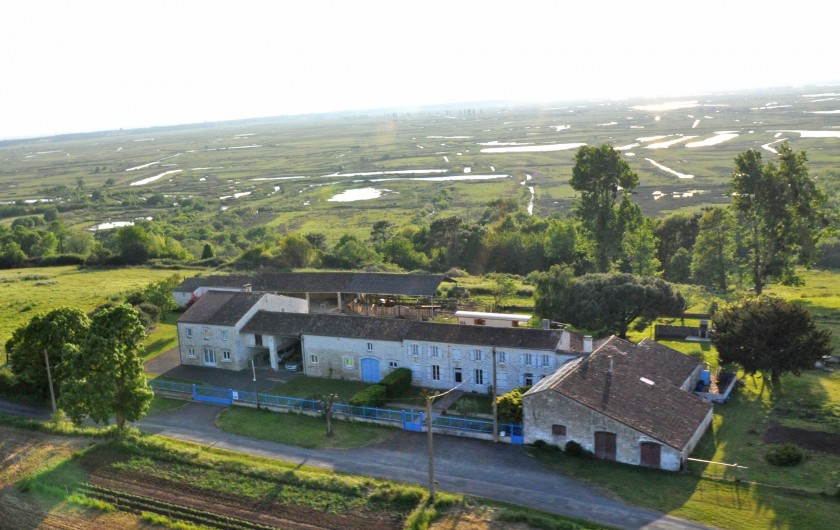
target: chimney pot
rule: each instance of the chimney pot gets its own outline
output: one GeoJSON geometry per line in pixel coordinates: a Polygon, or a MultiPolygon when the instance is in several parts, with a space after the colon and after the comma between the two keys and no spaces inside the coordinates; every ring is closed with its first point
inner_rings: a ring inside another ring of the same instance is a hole
{"type": "Polygon", "coordinates": [[[550,323],[549,319],[542,319],[541,324],[541,329],[545,330],[549,330],[550,328],[550,323]]]}
{"type": "Polygon", "coordinates": [[[583,352],[586,353],[591,353],[593,348],[593,340],[592,336],[588,335],[587,335],[583,337],[583,352]]]}

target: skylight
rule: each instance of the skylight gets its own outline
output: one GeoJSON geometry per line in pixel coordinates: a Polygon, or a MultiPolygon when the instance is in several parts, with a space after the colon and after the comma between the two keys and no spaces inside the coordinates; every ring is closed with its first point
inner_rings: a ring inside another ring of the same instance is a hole
{"type": "Polygon", "coordinates": [[[653,385],[655,384],[654,381],[651,380],[644,377],[641,377],[640,380],[645,383],[649,385],[653,385]]]}

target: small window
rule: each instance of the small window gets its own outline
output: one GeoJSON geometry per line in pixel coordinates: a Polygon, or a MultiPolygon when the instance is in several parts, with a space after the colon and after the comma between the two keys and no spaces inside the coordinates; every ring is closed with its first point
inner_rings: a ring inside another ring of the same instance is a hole
{"type": "Polygon", "coordinates": [[[419,345],[413,343],[410,347],[410,351],[412,356],[420,356],[420,349],[419,345]]]}
{"type": "Polygon", "coordinates": [[[562,436],[566,436],[566,425],[554,424],[552,426],[552,433],[553,435],[562,436]]]}
{"type": "Polygon", "coordinates": [[[441,380],[441,376],[440,367],[439,365],[433,365],[431,366],[432,372],[431,370],[432,380],[439,381],[441,380]]]}
{"type": "Polygon", "coordinates": [[[399,366],[398,362],[393,360],[389,361],[389,368],[394,369],[398,368],[399,366]]]}
{"type": "Polygon", "coordinates": [[[543,354],[539,357],[541,357],[541,366],[544,367],[549,367],[550,365],[550,356],[547,354],[543,354]]]}
{"type": "Polygon", "coordinates": [[[344,356],[343,359],[343,365],[345,369],[353,369],[354,367],[354,358],[351,356],[344,356]]]}
{"type": "Polygon", "coordinates": [[[532,373],[524,373],[523,376],[523,385],[526,386],[532,386],[534,383],[534,377],[532,373]]]}
{"type": "Polygon", "coordinates": [[[475,385],[482,386],[484,385],[484,371],[481,369],[476,369],[474,372],[474,381],[475,385]]]}
{"type": "Polygon", "coordinates": [[[480,318],[476,318],[474,321],[474,324],[477,325],[483,326],[486,324],[485,319],[480,318]]]}
{"type": "Polygon", "coordinates": [[[512,326],[513,328],[517,328],[520,327],[519,321],[512,321],[512,326]]]}
{"type": "Polygon", "coordinates": [[[227,341],[228,339],[228,334],[227,330],[221,330],[220,334],[222,342],[223,341],[227,341]]]}
{"type": "Polygon", "coordinates": [[[192,328],[191,327],[187,327],[189,328],[186,328],[186,337],[188,338],[192,338],[193,336],[192,328]]]}
{"type": "Polygon", "coordinates": [[[310,354],[309,359],[309,363],[312,364],[317,364],[319,363],[319,359],[318,355],[314,354],[310,354]]]}
{"type": "Polygon", "coordinates": [[[231,351],[229,350],[222,350],[222,361],[225,362],[231,362],[231,351]]]}
{"type": "Polygon", "coordinates": [[[507,362],[507,358],[508,358],[507,352],[501,351],[497,353],[497,359],[498,363],[503,365],[508,363],[507,362]]]}
{"type": "Polygon", "coordinates": [[[476,362],[482,362],[483,360],[483,356],[484,352],[480,349],[476,349],[473,353],[473,357],[476,362]]]}
{"type": "Polygon", "coordinates": [[[211,336],[211,332],[210,328],[204,328],[203,331],[204,340],[210,340],[211,336]]]}
{"type": "Polygon", "coordinates": [[[191,347],[189,347],[187,353],[189,358],[196,358],[195,348],[191,347]]]}
{"type": "Polygon", "coordinates": [[[440,356],[440,348],[437,346],[431,346],[431,357],[434,358],[439,358],[440,356]]]}
{"type": "Polygon", "coordinates": [[[533,354],[529,353],[525,353],[523,356],[523,365],[528,366],[532,366],[533,364],[533,354]]]}
{"type": "Polygon", "coordinates": [[[367,345],[367,352],[373,352],[373,343],[371,342],[367,342],[366,347],[367,345]]]}

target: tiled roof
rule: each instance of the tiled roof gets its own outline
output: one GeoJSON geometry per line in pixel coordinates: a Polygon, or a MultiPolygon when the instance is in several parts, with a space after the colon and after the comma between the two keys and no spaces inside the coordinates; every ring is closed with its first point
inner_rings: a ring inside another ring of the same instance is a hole
{"type": "Polygon", "coordinates": [[[615,337],[603,342],[591,355],[568,364],[533,387],[527,394],[549,391],[557,392],[611,418],[679,450],[686,446],[711,409],[711,404],[679,388],[684,379],[678,382],[669,378],[676,373],[678,380],[690,363],[696,368],[698,362],[691,360],[687,364],[683,358],[691,359],[665,346],[646,344],[636,345],[615,337]]]}
{"type": "Polygon", "coordinates": [[[414,321],[401,319],[323,314],[304,314],[258,311],[242,329],[243,333],[283,335],[310,335],[397,341],[411,340],[482,346],[533,349],[554,351],[560,342],[563,332],[558,330],[540,330],[524,328],[500,328],[414,321]]]}
{"type": "Polygon", "coordinates": [[[386,294],[418,296],[431,296],[446,277],[441,275],[337,272],[300,272],[298,273],[265,273],[252,276],[242,275],[213,276],[186,278],[174,291],[192,293],[199,287],[217,287],[240,288],[249,283],[253,292],[291,293],[333,293],[386,294]]]}
{"type": "Polygon", "coordinates": [[[178,323],[190,323],[229,326],[235,325],[257,302],[264,294],[258,293],[223,291],[208,291],[198,300],[178,319],[178,323]]]}

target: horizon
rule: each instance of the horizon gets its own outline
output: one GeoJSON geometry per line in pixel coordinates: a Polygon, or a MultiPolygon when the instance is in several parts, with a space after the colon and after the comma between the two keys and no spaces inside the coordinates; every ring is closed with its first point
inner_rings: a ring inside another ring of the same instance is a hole
{"type": "Polygon", "coordinates": [[[192,0],[170,3],[160,0],[115,3],[93,0],[79,4],[48,0],[38,0],[4,8],[6,20],[23,21],[0,32],[0,47],[16,51],[1,60],[8,77],[0,103],[0,140],[20,140],[61,135],[188,125],[264,118],[506,102],[510,104],[690,97],[712,94],[840,84],[840,75],[829,70],[840,61],[840,48],[830,41],[837,7],[814,0],[803,0],[792,13],[780,2],[710,2],[694,13],[662,0],[631,6],[619,2],[562,4],[535,0],[523,2],[513,8],[500,2],[429,2],[419,7],[373,0],[348,4],[322,1],[290,6],[263,0],[251,0],[231,9],[227,3],[192,0]]]}

